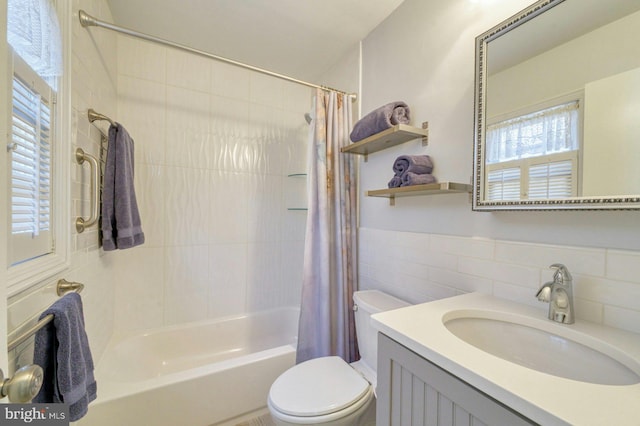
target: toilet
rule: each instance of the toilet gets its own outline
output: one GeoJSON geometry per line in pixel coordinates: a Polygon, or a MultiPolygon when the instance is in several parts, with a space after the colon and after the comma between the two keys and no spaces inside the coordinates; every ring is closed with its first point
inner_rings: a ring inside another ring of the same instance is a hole
{"type": "Polygon", "coordinates": [[[359,361],[349,364],[339,357],[334,356],[317,358],[299,364],[287,370],[276,379],[271,387],[268,398],[268,405],[272,418],[276,425],[317,425],[342,426],[363,424],[370,414],[376,383],[377,353],[377,330],[370,325],[370,316],[376,313],[408,306],[408,303],[377,290],[354,292],[354,305],[356,330],[361,358],[359,361]]]}

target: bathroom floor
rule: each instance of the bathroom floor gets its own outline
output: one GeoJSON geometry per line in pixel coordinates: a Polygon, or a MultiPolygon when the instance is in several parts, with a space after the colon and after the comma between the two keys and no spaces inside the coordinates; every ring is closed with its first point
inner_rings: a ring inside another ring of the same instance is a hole
{"type": "Polygon", "coordinates": [[[271,418],[270,414],[267,413],[258,417],[239,423],[235,426],[275,426],[275,424],[271,418]]]}

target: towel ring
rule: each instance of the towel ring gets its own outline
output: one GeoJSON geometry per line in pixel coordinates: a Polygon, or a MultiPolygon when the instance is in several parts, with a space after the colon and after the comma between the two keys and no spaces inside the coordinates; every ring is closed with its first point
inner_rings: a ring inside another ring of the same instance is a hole
{"type": "Polygon", "coordinates": [[[76,162],[81,165],[86,161],[88,161],[90,165],[91,178],[91,193],[92,197],[91,202],[91,214],[88,219],[84,219],[81,217],[77,217],[75,223],[77,232],[82,233],[87,228],[93,225],[98,221],[99,215],[99,175],[100,171],[97,159],[94,157],[84,152],[81,148],[77,148],[75,154],[76,162]]]}

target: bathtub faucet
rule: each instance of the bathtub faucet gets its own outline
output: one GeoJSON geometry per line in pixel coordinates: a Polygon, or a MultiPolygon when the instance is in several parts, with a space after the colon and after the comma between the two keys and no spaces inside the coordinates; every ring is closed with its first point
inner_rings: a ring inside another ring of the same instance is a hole
{"type": "Polygon", "coordinates": [[[570,324],[574,323],[573,293],[572,284],[572,277],[567,268],[561,264],[554,264],[549,267],[556,270],[553,277],[553,281],[545,283],[537,292],[536,297],[541,301],[549,303],[548,318],[554,321],[566,324],[570,324]]]}

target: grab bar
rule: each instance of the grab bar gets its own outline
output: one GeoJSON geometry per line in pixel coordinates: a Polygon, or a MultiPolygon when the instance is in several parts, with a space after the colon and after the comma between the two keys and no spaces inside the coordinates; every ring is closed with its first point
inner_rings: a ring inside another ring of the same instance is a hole
{"type": "MultiPolygon", "coordinates": [[[[39,320],[36,324],[8,343],[8,351],[10,351],[25,341],[54,319],[54,314],[50,314],[39,320]]],[[[76,282],[70,282],[64,279],[60,279],[57,283],[56,288],[56,292],[58,296],[62,296],[67,293],[72,291],[78,293],[80,293],[84,288],[84,284],[76,282]]]]}
{"type": "Polygon", "coordinates": [[[92,199],[91,202],[91,216],[86,220],[81,217],[77,218],[75,223],[77,232],[82,233],[87,228],[91,226],[97,222],[99,218],[99,189],[100,171],[97,159],[89,154],[85,153],[81,148],[77,148],[75,157],[78,164],[82,165],[86,161],[88,161],[90,165],[90,170],[92,175],[91,188],[92,199]]]}

